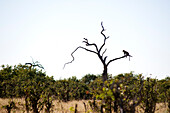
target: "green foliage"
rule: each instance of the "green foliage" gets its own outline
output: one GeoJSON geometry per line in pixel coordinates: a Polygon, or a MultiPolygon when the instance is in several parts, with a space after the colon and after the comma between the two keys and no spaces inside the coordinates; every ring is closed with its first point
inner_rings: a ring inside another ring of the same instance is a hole
{"type": "Polygon", "coordinates": [[[159,96],[159,102],[164,102],[166,105],[166,101],[168,103],[169,113],[170,111],[170,77],[165,77],[167,78],[158,81],[159,96]]]}
{"type": "MultiPolygon", "coordinates": [[[[157,102],[161,102],[168,103],[169,108],[170,110],[170,77],[160,80],[149,78],[145,80],[141,74],[127,73],[117,75],[113,77],[110,74],[107,80],[103,83],[101,76],[91,75],[93,74],[88,74],[83,77],[79,80],[74,76],[67,79],[60,80],[56,80],[52,77],[47,76],[43,71],[36,68],[31,68],[28,66],[19,64],[19,65],[13,67],[8,65],[1,65],[2,69],[0,71],[0,98],[13,98],[17,97],[21,98],[25,98],[25,103],[26,111],[32,111],[36,113],[40,112],[44,107],[47,113],[53,112],[53,100],[57,99],[66,102],[72,100],[89,99],[93,99],[93,101],[89,103],[91,106],[92,110],[97,111],[102,111],[104,108],[106,112],[110,112],[114,110],[114,112],[119,112],[121,111],[134,113],[136,108],[139,104],[145,112],[155,112],[155,106],[157,102]]],[[[5,109],[13,107],[9,102],[5,109]]]]}
{"type": "Polygon", "coordinates": [[[1,92],[0,90],[1,94],[0,97],[7,97],[12,98],[14,96],[15,90],[13,87],[15,87],[15,83],[16,83],[13,78],[12,70],[12,66],[7,65],[6,68],[3,64],[2,66],[2,70],[0,70],[1,84],[0,83],[1,92]]]}
{"type": "Polygon", "coordinates": [[[145,113],[154,113],[156,108],[156,103],[158,102],[158,98],[159,92],[157,88],[157,80],[155,79],[147,78],[147,80],[145,80],[144,85],[144,91],[143,89],[144,96],[142,100],[142,106],[140,106],[144,109],[145,113]]]}
{"type": "Polygon", "coordinates": [[[157,102],[161,100],[160,97],[160,95],[164,94],[161,98],[164,98],[165,102],[168,102],[169,95],[170,93],[168,92],[170,88],[169,87],[168,83],[170,82],[169,79],[164,80],[160,83],[163,84],[158,86],[159,81],[157,79],[147,78],[145,81],[144,78],[141,74],[135,75],[131,72],[131,73],[120,74],[112,78],[110,78],[103,83],[101,78],[96,79],[95,81],[90,84],[91,91],[93,94],[93,96],[102,101],[101,104],[101,105],[105,110],[107,112],[111,112],[113,109],[115,113],[116,112],[126,112],[135,113],[135,108],[140,105],[146,113],[151,113],[155,111],[156,105],[157,102]]]}
{"type": "Polygon", "coordinates": [[[73,112],[75,111],[74,107],[70,107],[69,109],[72,113],[73,112]]]}
{"type": "Polygon", "coordinates": [[[88,74],[86,75],[83,77],[82,77],[81,81],[86,84],[88,85],[89,84],[94,81],[97,77],[97,76],[92,74],[88,74]]]}
{"type": "Polygon", "coordinates": [[[43,101],[42,103],[45,104],[46,109],[45,107],[45,109],[47,113],[51,113],[49,112],[52,111],[53,105],[53,101],[55,98],[55,88],[54,83],[55,85],[55,79],[54,81],[53,77],[49,77],[47,76],[45,81],[44,82],[45,86],[44,84],[44,87],[41,97],[43,101]]]}
{"type": "Polygon", "coordinates": [[[87,84],[83,83],[75,77],[71,77],[73,78],[70,78],[62,80],[57,80],[56,83],[56,89],[57,97],[58,99],[66,102],[67,101],[74,100],[83,99],[87,99],[91,98],[89,96],[91,95],[87,94],[87,92],[89,89],[87,84]]]}
{"type": "Polygon", "coordinates": [[[2,81],[0,85],[1,89],[0,89],[2,92],[0,96],[3,97],[8,97],[12,98],[17,97],[24,97],[26,102],[26,109],[27,111],[31,110],[30,107],[31,107],[34,113],[39,113],[37,112],[41,111],[44,106],[45,105],[48,110],[49,111],[52,106],[51,104],[52,104],[51,98],[54,94],[55,89],[53,85],[54,85],[55,81],[51,76],[51,78],[49,77],[44,73],[40,70],[34,69],[32,67],[32,69],[27,66],[19,64],[18,66],[14,66],[14,68],[11,67],[13,66],[2,66],[2,70],[0,70],[1,80],[2,81]],[[49,101],[46,101],[47,100],[49,101]]]}

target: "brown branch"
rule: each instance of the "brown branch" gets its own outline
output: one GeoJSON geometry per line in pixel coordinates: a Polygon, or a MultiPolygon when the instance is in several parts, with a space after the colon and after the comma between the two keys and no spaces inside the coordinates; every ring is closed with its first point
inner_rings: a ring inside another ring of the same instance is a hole
{"type": "Polygon", "coordinates": [[[103,33],[105,30],[103,24],[103,22],[101,22],[102,29],[101,33],[104,37],[104,42],[100,48],[99,50],[99,54],[101,50],[104,46],[107,38],[108,39],[109,37],[110,36],[106,37],[107,36],[103,33]]]}
{"type": "Polygon", "coordinates": [[[88,41],[88,39],[84,38],[85,41],[82,42],[86,43],[86,46],[93,46],[91,45],[95,46],[97,52],[98,52],[98,48],[96,44],[94,43],[90,44],[88,41]]]}
{"type": "Polygon", "coordinates": [[[104,61],[105,62],[107,57],[108,56],[105,56],[104,61]]]}
{"type": "Polygon", "coordinates": [[[39,63],[41,62],[36,61],[35,63],[33,59],[31,56],[32,60],[32,63],[25,63],[25,65],[30,65],[30,68],[34,67],[33,68],[37,66],[40,68],[44,69],[45,71],[44,67],[39,63]]]}
{"type": "Polygon", "coordinates": [[[65,63],[63,69],[64,69],[66,65],[73,62],[75,58],[74,58],[73,54],[80,48],[93,53],[98,54],[97,52],[90,50],[81,46],[78,47],[71,53],[72,59],[73,57],[72,61],[65,63]]]}
{"type": "Polygon", "coordinates": [[[102,58],[103,56],[107,49],[105,49],[105,50],[102,54],[102,58]]]}
{"type": "Polygon", "coordinates": [[[124,56],[116,58],[115,58],[111,60],[107,63],[107,66],[112,62],[119,59],[127,57],[125,54],[124,56]]]}
{"type": "Polygon", "coordinates": [[[25,63],[25,65],[29,65],[32,66],[32,63],[25,63]]]}
{"type": "Polygon", "coordinates": [[[33,68],[37,66],[40,68],[44,69],[44,67],[40,64],[35,64],[40,62],[38,62],[37,60],[37,62],[33,63],[35,62],[31,63],[25,63],[25,65],[30,65],[30,68],[34,67],[33,68]]]}

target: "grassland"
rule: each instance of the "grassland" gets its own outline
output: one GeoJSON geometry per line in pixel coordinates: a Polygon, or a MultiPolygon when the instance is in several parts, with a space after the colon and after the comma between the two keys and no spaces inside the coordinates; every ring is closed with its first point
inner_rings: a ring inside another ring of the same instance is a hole
{"type": "MultiPolygon", "coordinates": [[[[53,113],[74,113],[73,111],[76,103],[78,105],[77,108],[78,113],[85,113],[85,108],[83,102],[86,104],[87,110],[90,113],[92,113],[92,111],[88,103],[88,100],[73,101],[65,102],[60,102],[57,100],[55,100],[53,104],[54,105],[53,108],[53,113]]],[[[12,110],[12,112],[10,113],[26,113],[24,105],[24,99],[19,98],[16,98],[12,100],[16,103],[17,108],[12,110]]],[[[168,113],[167,108],[168,110],[168,106],[163,103],[160,103],[156,105],[156,112],[154,113],[168,113]]],[[[9,99],[4,99],[0,98],[0,113],[7,113],[7,111],[1,106],[7,105],[9,101],[9,99]]],[[[142,109],[138,107],[137,108],[137,113],[143,113],[142,109]]],[[[44,108],[40,113],[45,113],[45,112],[44,108]]],[[[31,111],[30,113],[32,113],[31,111]]]]}

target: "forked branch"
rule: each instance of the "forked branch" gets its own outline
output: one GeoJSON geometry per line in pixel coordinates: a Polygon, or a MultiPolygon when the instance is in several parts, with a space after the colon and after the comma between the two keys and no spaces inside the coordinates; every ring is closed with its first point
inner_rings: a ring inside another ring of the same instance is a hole
{"type": "Polygon", "coordinates": [[[86,43],[86,46],[95,46],[97,52],[98,52],[98,48],[96,44],[94,43],[91,44],[89,43],[87,38],[84,38],[84,41],[82,42],[86,43]]]}

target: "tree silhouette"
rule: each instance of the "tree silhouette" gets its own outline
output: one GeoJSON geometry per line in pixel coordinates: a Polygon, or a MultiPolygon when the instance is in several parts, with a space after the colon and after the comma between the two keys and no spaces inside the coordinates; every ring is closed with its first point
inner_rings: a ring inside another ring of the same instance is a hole
{"type": "Polygon", "coordinates": [[[72,61],[68,62],[64,64],[64,69],[66,65],[73,62],[75,58],[74,58],[73,54],[80,48],[92,53],[96,54],[102,63],[103,65],[103,69],[104,67],[102,75],[103,82],[107,80],[108,78],[107,71],[108,73],[108,67],[110,63],[116,60],[124,58],[128,56],[128,57],[132,57],[131,56],[130,54],[124,54],[123,56],[112,59],[107,62],[106,63],[107,56],[104,56],[104,52],[105,53],[107,49],[106,49],[102,52],[103,49],[106,43],[106,40],[109,39],[109,35],[108,37],[103,33],[105,30],[103,24],[103,22],[101,22],[101,26],[102,28],[101,33],[104,38],[103,44],[99,47],[96,43],[89,43],[88,39],[86,38],[85,37],[83,43],[85,43],[87,47],[88,46],[94,46],[96,50],[94,51],[81,46],[78,47],[71,53],[72,59],[73,57],[72,61]]]}

